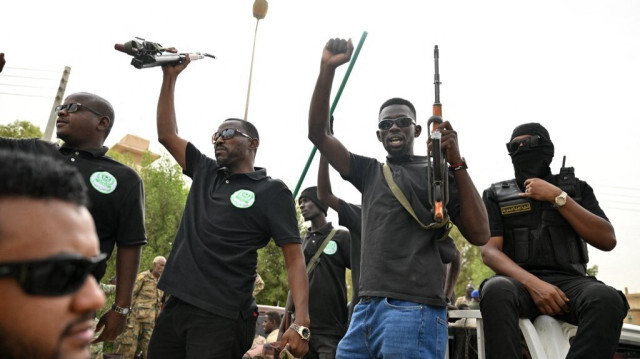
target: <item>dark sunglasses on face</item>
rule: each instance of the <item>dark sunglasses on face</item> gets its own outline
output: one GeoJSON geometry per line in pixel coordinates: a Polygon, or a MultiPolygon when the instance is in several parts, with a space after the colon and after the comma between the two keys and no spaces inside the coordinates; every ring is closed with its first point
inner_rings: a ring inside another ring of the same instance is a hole
{"type": "Polygon", "coordinates": [[[73,293],[80,289],[93,269],[105,259],[107,255],[104,253],[92,258],[88,258],[75,254],[68,254],[66,253],[38,260],[19,262],[8,262],[0,263],[0,278],[7,277],[15,278],[26,294],[32,295],[51,296],[61,296],[73,293]]]}
{"type": "Polygon", "coordinates": [[[389,130],[395,123],[397,127],[402,128],[408,127],[415,124],[414,120],[408,117],[400,117],[402,118],[391,119],[387,119],[383,120],[378,123],[378,128],[381,130],[389,130]]]}
{"type": "Polygon", "coordinates": [[[539,146],[544,143],[544,139],[539,136],[535,135],[531,136],[509,142],[506,145],[509,154],[513,154],[520,148],[531,148],[539,146]]]}
{"type": "Polygon", "coordinates": [[[56,113],[62,110],[66,109],[68,113],[71,113],[76,112],[81,109],[85,109],[101,117],[105,117],[104,115],[88,107],[78,103],[68,103],[70,104],[65,104],[56,106],[54,110],[56,113]]]}
{"type": "Polygon", "coordinates": [[[232,128],[228,128],[223,130],[219,132],[215,132],[213,136],[212,137],[212,142],[215,143],[221,136],[223,140],[227,140],[232,138],[237,134],[246,137],[250,139],[254,139],[252,137],[238,130],[232,128]]]}

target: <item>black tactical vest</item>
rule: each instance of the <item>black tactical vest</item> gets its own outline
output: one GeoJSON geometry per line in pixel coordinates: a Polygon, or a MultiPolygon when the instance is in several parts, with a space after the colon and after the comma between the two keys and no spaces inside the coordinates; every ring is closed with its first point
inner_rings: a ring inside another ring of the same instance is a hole
{"type": "MultiPolygon", "coordinates": [[[[521,192],[514,180],[491,184],[491,191],[499,206],[502,217],[504,230],[503,235],[503,252],[516,263],[526,270],[556,270],[568,272],[580,275],[586,275],[586,266],[588,259],[586,244],[553,205],[547,202],[542,202],[518,196],[521,192]]],[[[554,175],[549,182],[561,188],[576,202],[581,203],[580,182],[572,176],[554,175]]]]}

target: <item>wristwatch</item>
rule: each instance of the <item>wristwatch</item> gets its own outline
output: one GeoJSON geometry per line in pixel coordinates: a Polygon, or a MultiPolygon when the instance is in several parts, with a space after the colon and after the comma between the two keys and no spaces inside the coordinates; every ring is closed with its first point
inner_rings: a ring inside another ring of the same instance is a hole
{"type": "Polygon", "coordinates": [[[310,337],[310,330],[306,327],[292,323],[289,328],[293,329],[296,332],[300,335],[302,339],[308,341],[310,337]]]}
{"type": "Polygon", "coordinates": [[[114,303],[111,308],[113,311],[121,315],[126,316],[130,313],[131,309],[131,307],[130,306],[124,307],[120,307],[118,306],[114,303]]]}
{"type": "Polygon", "coordinates": [[[566,203],[567,197],[567,193],[564,191],[562,191],[562,193],[556,197],[555,198],[555,206],[557,207],[561,207],[565,205],[566,203]]]}

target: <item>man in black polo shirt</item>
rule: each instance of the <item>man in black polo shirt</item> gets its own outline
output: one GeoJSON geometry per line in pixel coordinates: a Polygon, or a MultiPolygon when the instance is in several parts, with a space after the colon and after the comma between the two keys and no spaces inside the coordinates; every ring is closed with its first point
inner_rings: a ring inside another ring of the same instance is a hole
{"type": "MultiPolygon", "coordinates": [[[[309,114],[309,138],[337,171],[362,192],[362,242],[360,284],[361,301],[356,305],[347,334],[339,344],[337,358],[366,358],[384,356],[408,358],[443,358],[447,333],[444,287],[445,267],[440,256],[439,240],[443,235],[441,230],[424,230],[395,197],[383,175],[383,164],[375,159],[351,154],[329,129],[329,101],[335,69],[349,60],[354,48],[350,40],[331,39],[323,50],[319,75],[311,102],[309,114]]],[[[421,132],[421,127],[416,124],[416,110],[408,100],[394,98],[384,102],[379,111],[377,136],[387,152],[387,161],[394,181],[408,199],[420,221],[428,224],[434,222],[427,199],[427,158],[413,155],[413,141],[421,132]]],[[[489,235],[486,211],[480,197],[467,172],[457,144],[457,135],[448,122],[444,122],[438,127],[442,137],[442,147],[450,164],[448,215],[466,239],[472,244],[481,245],[487,242],[489,235]]]]}
{"type": "MultiPolygon", "coordinates": [[[[62,105],[56,108],[58,118],[56,122],[57,136],[65,142],[61,147],[49,142],[37,139],[16,139],[0,138],[0,148],[22,151],[60,158],[78,169],[87,185],[90,199],[89,210],[95,222],[97,233],[100,240],[100,251],[110,256],[116,244],[118,245],[116,272],[117,277],[115,302],[113,307],[102,316],[95,331],[105,328],[95,341],[114,340],[126,327],[126,317],[130,309],[133,288],[138,271],[141,248],[146,242],[146,235],[144,225],[144,198],[142,181],[135,171],[105,155],[108,149],[104,143],[114,123],[114,111],[109,101],[90,93],[76,93],[67,97],[62,105]]],[[[106,259],[93,273],[99,282],[106,271],[106,259]]]]}
{"type": "Polygon", "coordinates": [[[303,190],[298,201],[303,218],[311,223],[311,227],[307,229],[307,234],[303,240],[303,250],[307,266],[320,250],[321,251],[312,270],[308,275],[309,279],[309,312],[312,324],[310,329],[313,333],[309,345],[309,351],[305,357],[307,359],[333,359],[339,342],[346,332],[348,319],[347,297],[345,275],[345,268],[350,268],[350,239],[349,232],[336,229],[326,220],[328,206],[318,200],[317,187],[313,186],[303,190]]]}
{"type": "Polygon", "coordinates": [[[282,346],[290,346],[291,353],[298,357],[304,355],[308,348],[308,284],[292,195],[284,183],[266,176],[266,169],[253,167],[259,140],[257,129],[247,121],[231,119],[222,122],[212,139],[215,150],[215,160],[201,153],[195,146],[178,135],[174,104],[175,83],[180,72],[189,64],[188,60],[181,65],[163,65],[163,80],[158,103],[157,118],[158,138],[188,175],[193,179],[181,223],[170,255],[158,287],[171,295],[157,321],[149,347],[149,358],[240,358],[250,347],[254,337],[257,308],[252,292],[255,281],[258,249],[267,245],[271,237],[282,248],[288,272],[288,279],[297,312],[295,321],[282,337],[282,346]]]}

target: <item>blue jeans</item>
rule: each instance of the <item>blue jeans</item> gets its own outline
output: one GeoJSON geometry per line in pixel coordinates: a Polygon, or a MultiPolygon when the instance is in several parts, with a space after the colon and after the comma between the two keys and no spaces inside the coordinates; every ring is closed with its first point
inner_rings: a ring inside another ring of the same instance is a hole
{"type": "Polygon", "coordinates": [[[365,358],[426,358],[443,359],[448,339],[446,308],[387,298],[375,297],[364,298],[356,305],[349,328],[345,336],[339,343],[336,358],[340,359],[365,358]]]}

